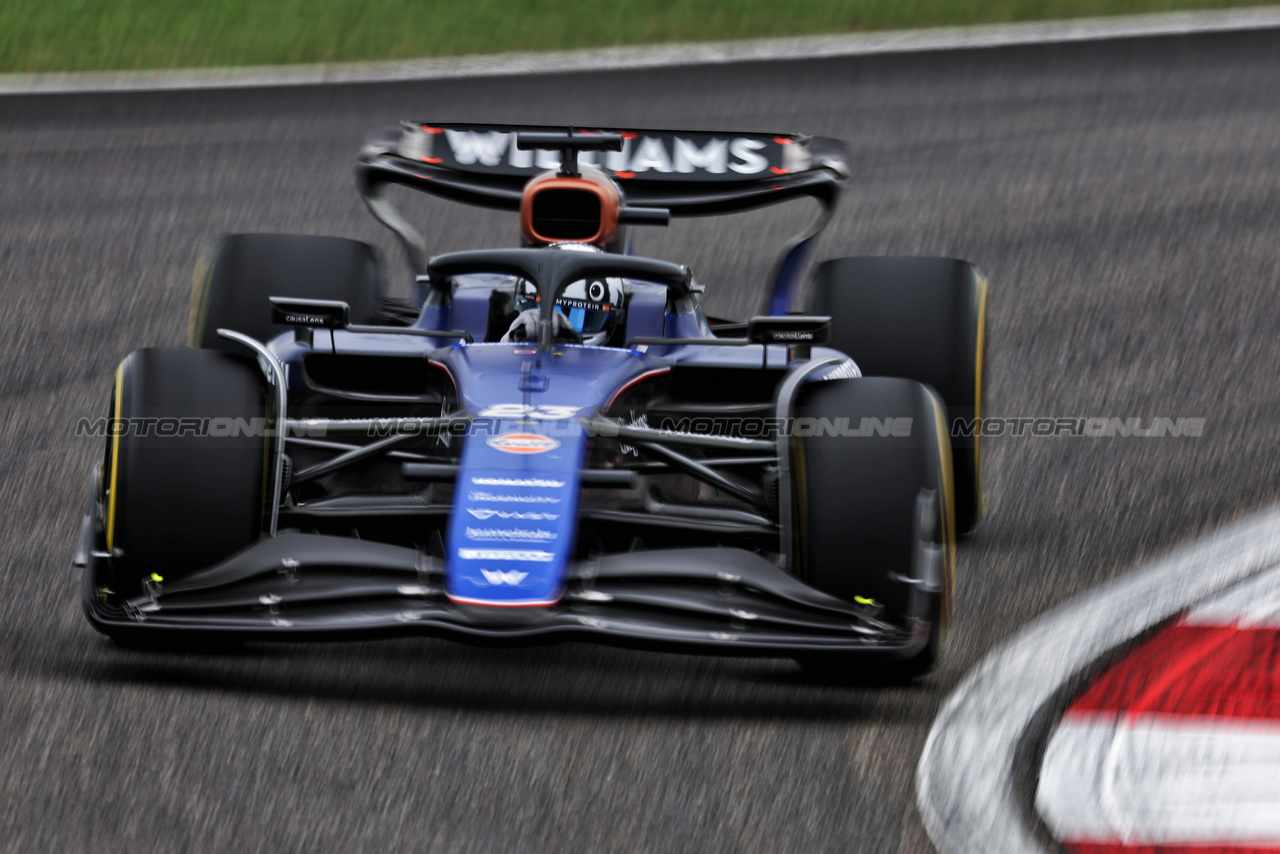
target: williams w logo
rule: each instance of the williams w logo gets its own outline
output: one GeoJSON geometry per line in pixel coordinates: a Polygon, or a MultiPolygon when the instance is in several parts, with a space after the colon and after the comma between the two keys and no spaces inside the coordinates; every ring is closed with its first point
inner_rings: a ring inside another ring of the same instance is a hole
{"type": "Polygon", "coordinates": [[[488,583],[496,585],[508,584],[511,585],[518,585],[523,579],[527,577],[528,573],[519,571],[501,571],[481,570],[482,574],[488,583]]]}

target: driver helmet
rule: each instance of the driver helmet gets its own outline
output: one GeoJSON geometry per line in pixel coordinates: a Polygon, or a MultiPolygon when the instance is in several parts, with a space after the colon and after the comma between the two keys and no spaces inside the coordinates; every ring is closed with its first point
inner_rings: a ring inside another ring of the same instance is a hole
{"type": "MultiPolygon", "coordinates": [[[[582,336],[584,344],[603,345],[625,317],[625,295],[622,279],[614,277],[601,277],[576,281],[569,284],[556,301],[556,311],[564,315],[572,328],[582,336]]],[[[520,311],[536,308],[539,301],[537,290],[532,282],[522,281],[518,291],[518,307],[520,311]]],[[[581,251],[602,252],[599,248],[579,243],[555,244],[547,248],[564,249],[568,251],[581,251]]]]}

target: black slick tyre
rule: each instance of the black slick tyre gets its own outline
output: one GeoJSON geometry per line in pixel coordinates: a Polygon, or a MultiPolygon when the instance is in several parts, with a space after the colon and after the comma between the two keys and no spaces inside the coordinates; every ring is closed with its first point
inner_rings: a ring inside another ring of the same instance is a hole
{"type": "Polygon", "coordinates": [[[251,359],[214,351],[183,348],[135,350],[117,368],[111,406],[113,429],[107,439],[102,478],[103,546],[114,557],[101,561],[96,584],[105,600],[118,605],[142,592],[144,582],[173,580],[217,563],[259,539],[266,511],[267,403],[260,371],[251,359]]]}
{"type": "Polygon", "coordinates": [[[812,586],[850,602],[879,609],[879,619],[901,627],[915,639],[917,649],[904,655],[879,655],[859,652],[803,656],[800,661],[805,670],[824,678],[872,682],[908,680],[929,670],[939,657],[951,604],[954,552],[954,504],[950,452],[942,403],[934,391],[917,382],[893,378],[865,378],[815,382],[801,388],[792,410],[798,425],[792,442],[793,548],[797,577],[812,586]]]}
{"type": "Polygon", "coordinates": [[[244,354],[244,346],[217,336],[219,327],[237,331],[264,342],[289,328],[272,323],[269,298],[273,296],[346,301],[350,307],[352,324],[372,324],[377,312],[381,293],[377,260],[369,244],[338,237],[279,234],[234,234],[221,239],[206,274],[195,282],[189,326],[190,346],[244,354]]]}
{"type": "Polygon", "coordinates": [[[987,279],[978,269],[963,261],[948,258],[905,256],[845,257],[824,262],[816,269],[811,312],[832,317],[830,345],[855,359],[864,376],[903,377],[929,385],[939,394],[947,408],[953,456],[957,532],[972,532],[985,513],[980,429],[976,429],[983,412],[983,378],[987,279]]]}

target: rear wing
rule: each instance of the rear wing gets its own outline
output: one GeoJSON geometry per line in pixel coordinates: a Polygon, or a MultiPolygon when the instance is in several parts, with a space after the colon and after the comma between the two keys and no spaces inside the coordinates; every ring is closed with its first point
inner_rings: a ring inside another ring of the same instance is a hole
{"type": "Polygon", "coordinates": [[[812,197],[822,205],[816,221],[787,243],[772,273],[770,313],[783,314],[789,307],[791,286],[808,245],[827,223],[849,175],[845,146],[840,140],[796,134],[632,129],[496,124],[408,122],[376,127],[369,134],[359,156],[356,181],[372,213],[402,239],[416,274],[426,273],[427,248],[421,235],[389,204],[387,186],[398,184],[458,202],[502,210],[519,211],[523,186],[536,175],[560,167],[558,152],[525,150],[516,145],[520,133],[619,133],[623,139],[622,151],[583,152],[578,162],[604,170],[618,184],[629,206],[666,209],[672,218],[733,213],[802,197],[812,197]]]}

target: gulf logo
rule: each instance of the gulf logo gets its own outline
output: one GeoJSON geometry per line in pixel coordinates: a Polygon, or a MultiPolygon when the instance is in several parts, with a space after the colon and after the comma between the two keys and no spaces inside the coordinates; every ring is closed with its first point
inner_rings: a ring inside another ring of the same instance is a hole
{"type": "Polygon", "coordinates": [[[513,433],[499,436],[491,437],[486,440],[488,445],[500,451],[515,454],[535,454],[550,451],[560,446],[560,442],[552,438],[535,434],[521,433],[513,433]]]}

